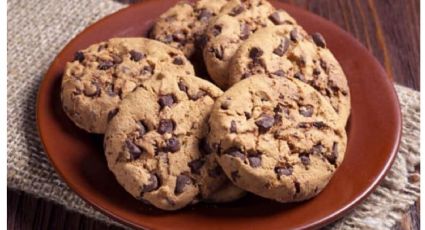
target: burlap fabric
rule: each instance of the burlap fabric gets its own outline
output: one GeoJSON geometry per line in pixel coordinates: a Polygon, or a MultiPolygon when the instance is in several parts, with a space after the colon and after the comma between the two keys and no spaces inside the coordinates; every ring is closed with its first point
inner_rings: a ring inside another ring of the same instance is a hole
{"type": "MultiPolygon", "coordinates": [[[[118,224],[95,210],[70,190],[54,171],[44,153],[37,133],[35,121],[35,107],[36,95],[40,82],[50,63],[61,48],[74,36],[90,24],[104,16],[126,6],[112,0],[92,0],[88,1],[70,0],[52,0],[34,1],[10,0],[8,4],[8,48],[7,52],[8,74],[7,82],[8,86],[8,158],[7,162],[8,172],[7,181],[10,188],[21,190],[53,201],[65,206],[69,209],[112,224],[118,224]]],[[[403,117],[403,136],[398,156],[391,170],[376,191],[352,212],[344,218],[333,224],[329,228],[343,229],[352,228],[363,229],[367,228],[382,229],[390,228],[401,219],[402,213],[419,197],[419,183],[409,183],[408,179],[415,166],[419,163],[419,93],[404,87],[396,86],[402,107],[403,117]]]]}

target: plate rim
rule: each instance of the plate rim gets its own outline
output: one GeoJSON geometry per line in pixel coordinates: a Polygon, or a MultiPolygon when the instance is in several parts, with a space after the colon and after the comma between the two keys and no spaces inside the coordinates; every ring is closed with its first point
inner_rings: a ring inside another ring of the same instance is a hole
{"type": "MultiPolygon", "coordinates": [[[[391,91],[391,95],[393,99],[396,110],[395,117],[397,121],[395,125],[395,131],[396,139],[392,146],[391,150],[388,155],[388,159],[383,167],[379,170],[380,172],[361,194],[357,196],[350,202],[346,205],[326,216],[314,222],[304,225],[302,229],[318,228],[322,227],[343,217],[371,194],[387,174],[394,162],[398,151],[402,135],[402,125],[403,123],[399,99],[394,87],[394,82],[390,79],[380,63],[372,53],[361,43],[349,33],[331,21],[312,12],[291,4],[279,2],[284,9],[291,8],[319,19],[324,23],[337,28],[340,32],[345,34],[352,43],[356,43],[361,49],[369,54],[374,63],[378,68],[381,74],[387,76],[385,83],[391,91]]],[[[52,159],[50,154],[47,150],[46,140],[43,137],[42,127],[40,123],[40,119],[41,107],[39,106],[41,94],[43,94],[43,90],[50,85],[46,83],[46,76],[54,74],[54,66],[60,61],[56,58],[62,55],[66,49],[74,44],[78,38],[97,27],[97,25],[126,12],[145,4],[155,2],[154,0],[145,0],[134,4],[131,4],[99,19],[86,27],[69,40],[66,44],[55,56],[42,78],[37,92],[36,103],[36,109],[35,113],[37,130],[43,149],[55,171],[59,176],[74,193],[88,204],[107,216],[120,223],[131,227],[138,228],[149,229],[148,227],[139,225],[133,222],[129,219],[118,215],[112,212],[98,203],[84,196],[82,191],[74,184],[65,177],[63,173],[52,159]]],[[[278,0],[268,0],[272,3],[278,0]]]]}

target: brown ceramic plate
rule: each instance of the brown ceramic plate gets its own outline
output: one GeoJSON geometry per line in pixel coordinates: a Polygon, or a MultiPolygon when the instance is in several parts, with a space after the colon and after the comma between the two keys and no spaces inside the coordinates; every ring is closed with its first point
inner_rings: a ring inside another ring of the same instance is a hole
{"type": "Polygon", "coordinates": [[[340,62],[347,75],[352,97],[352,113],[347,129],[349,141],[345,160],[325,190],[315,198],[305,202],[293,204],[281,204],[250,195],[237,202],[219,205],[200,204],[175,212],[164,212],[146,206],[135,200],[122,189],[108,170],[102,149],[102,136],[92,135],[77,128],[66,116],[62,110],[59,97],[61,76],[66,62],[72,59],[75,52],[92,44],[115,36],[144,36],[156,18],[168,8],[177,2],[177,0],[144,1],[117,12],[99,21],[82,32],[69,43],[59,54],[53,62],[40,87],[37,106],[37,119],[39,131],[44,147],[54,167],[64,180],[78,195],[104,213],[130,226],[151,229],[286,229],[319,227],[340,218],[368,195],[377,185],[391,165],[397,151],[401,130],[401,120],[399,104],[391,81],[375,58],[357,41],[347,33],[328,21],[295,7],[275,1],[271,1],[276,7],[285,9],[309,32],[319,31],[324,35],[330,48],[340,62]]]}

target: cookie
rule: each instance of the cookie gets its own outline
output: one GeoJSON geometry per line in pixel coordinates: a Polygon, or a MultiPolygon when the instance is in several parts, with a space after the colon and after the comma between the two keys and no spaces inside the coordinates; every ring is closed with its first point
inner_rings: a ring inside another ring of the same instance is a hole
{"type": "Polygon", "coordinates": [[[326,185],[343,160],[347,142],[345,130],[338,122],[338,116],[326,99],[309,85],[295,79],[281,78],[271,78],[265,75],[257,75],[239,82],[225,92],[215,103],[209,121],[211,130],[208,136],[208,142],[227,176],[239,187],[263,197],[273,199],[280,202],[288,202],[305,200],[317,195],[326,185]]]}
{"type": "Polygon", "coordinates": [[[68,117],[79,127],[91,133],[104,133],[106,129],[108,121],[115,112],[119,103],[127,94],[135,89],[140,83],[165,69],[182,74],[194,74],[194,68],[185,57],[182,52],[176,49],[157,41],[143,38],[114,38],[107,41],[92,45],[86,49],[76,53],[74,61],[67,63],[62,80],[61,97],[63,108],[68,117]]]}
{"type": "Polygon", "coordinates": [[[290,24],[295,24],[295,20],[282,10],[276,11],[271,4],[264,0],[248,0],[244,1],[238,0],[231,0],[222,8],[220,12],[215,18],[211,20],[207,28],[206,33],[207,41],[203,49],[203,57],[209,74],[212,79],[220,88],[224,89],[228,88],[228,72],[229,64],[234,54],[239,47],[241,43],[248,39],[253,32],[261,28],[273,25],[290,24]]]}
{"type": "Polygon", "coordinates": [[[317,90],[327,99],[338,114],[343,125],[347,122],[350,112],[350,94],[345,74],[339,63],[327,47],[326,42],[323,36],[317,33],[310,36],[299,26],[287,25],[281,25],[260,29],[243,43],[235,54],[229,72],[229,81],[231,85],[243,79],[255,74],[267,74],[271,76],[279,78],[281,77],[296,78],[308,84],[317,90]]]}
{"type": "MultiPolygon", "coordinates": [[[[229,182],[205,141],[208,129],[207,120],[214,102],[222,93],[220,89],[208,82],[195,76],[179,75],[164,71],[141,83],[140,87],[123,99],[116,114],[109,123],[104,140],[105,153],[109,169],[113,172],[118,182],[134,197],[164,210],[176,210],[201,199],[214,200],[214,194],[227,187],[229,182]]],[[[243,194],[241,189],[239,194],[243,194]]]]}
{"type": "Polygon", "coordinates": [[[216,0],[212,1],[208,0],[201,0],[194,3],[181,2],[172,7],[160,16],[160,17],[154,25],[150,33],[150,38],[158,40],[178,49],[182,50],[186,57],[191,57],[203,42],[203,35],[210,19],[216,15],[227,1],[228,0],[216,0]]]}

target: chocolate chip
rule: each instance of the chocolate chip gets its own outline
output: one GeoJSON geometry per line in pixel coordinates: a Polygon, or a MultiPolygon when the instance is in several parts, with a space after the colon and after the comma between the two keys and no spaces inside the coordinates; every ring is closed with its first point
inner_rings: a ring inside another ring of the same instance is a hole
{"type": "Polygon", "coordinates": [[[295,189],[296,191],[295,192],[296,194],[300,193],[301,187],[300,183],[296,180],[292,181],[294,182],[295,189]]]}
{"type": "Polygon", "coordinates": [[[235,183],[239,177],[240,179],[240,176],[238,171],[232,171],[231,174],[231,178],[235,183]]]}
{"type": "Polygon", "coordinates": [[[330,164],[336,165],[336,161],[338,156],[338,143],[336,142],[334,142],[332,148],[332,150],[331,155],[327,155],[326,157],[330,164]]]}
{"type": "Polygon", "coordinates": [[[183,65],[184,64],[184,60],[180,57],[175,57],[173,61],[173,64],[178,65],[183,65]]]}
{"type": "Polygon", "coordinates": [[[80,51],[77,51],[74,55],[74,61],[76,60],[80,62],[83,62],[85,58],[84,53],[80,51]]]}
{"type": "Polygon", "coordinates": [[[171,137],[171,138],[165,141],[165,143],[166,145],[164,150],[168,152],[170,152],[174,153],[180,150],[181,147],[179,139],[175,137],[171,137]]]}
{"type": "Polygon", "coordinates": [[[299,79],[297,80],[305,81],[304,75],[301,73],[298,72],[294,74],[294,78],[299,79]]]}
{"type": "Polygon", "coordinates": [[[243,74],[242,74],[241,78],[244,79],[245,79],[251,76],[251,74],[247,72],[243,74]]]}
{"type": "Polygon", "coordinates": [[[201,21],[206,21],[210,18],[211,18],[213,14],[209,10],[205,9],[201,9],[198,15],[197,19],[201,21]]]}
{"type": "Polygon", "coordinates": [[[136,160],[141,156],[142,152],[142,150],[135,144],[130,140],[129,139],[125,141],[126,146],[130,154],[131,161],[132,160],[136,160]]]}
{"type": "Polygon", "coordinates": [[[92,97],[99,96],[101,92],[99,84],[96,82],[91,82],[91,84],[85,87],[83,91],[84,95],[88,97],[92,97]]]}
{"type": "Polygon", "coordinates": [[[106,70],[114,66],[114,63],[112,61],[108,60],[100,60],[99,62],[98,69],[101,70],[106,70]]]}
{"type": "Polygon", "coordinates": [[[234,16],[238,15],[244,11],[246,9],[241,5],[234,7],[229,14],[229,16],[234,16]]]}
{"type": "Polygon", "coordinates": [[[170,94],[166,95],[164,95],[159,97],[158,102],[159,105],[161,110],[165,107],[171,107],[171,105],[175,103],[176,100],[174,95],[170,94]]]}
{"type": "Polygon", "coordinates": [[[226,100],[227,101],[222,102],[221,106],[220,107],[221,109],[226,110],[229,108],[230,104],[230,102],[226,100]]]}
{"type": "Polygon", "coordinates": [[[286,176],[288,176],[292,175],[293,171],[293,168],[291,166],[287,165],[288,166],[276,166],[274,169],[275,172],[278,176],[279,177],[283,175],[286,176]]]}
{"type": "Polygon", "coordinates": [[[218,47],[220,48],[213,48],[212,51],[212,53],[213,51],[216,58],[222,60],[224,56],[224,50],[222,46],[218,47]]]}
{"type": "Polygon", "coordinates": [[[149,66],[144,66],[140,73],[143,75],[150,74],[148,75],[152,75],[154,70],[154,68],[152,66],[148,65],[149,66]]]}
{"type": "Polygon", "coordinates": [[[147,132],[147,130],[146,126],[143,121],[139,121],[137,122],[139,135],[142,136],[147,132]]]}
{"type": "Polygon", "coordinates": [[[148,184],[145,184],[143,187],[142,192],[151,192],[157,190],[159,187],[159,180],[157,175],[155,174],[151,174],[149,180],[148,184]]]}
{"type": "Polygon", "coordinates": [[[241,31],[240,35],[240,39],[245,40],[248,38],[251,32],[251,29],[249,25],[245,23],[243,24],[241,24],[240,29],[241,31]]]}
{"type": "Polygon", "coordinates": [[[247,120],[251,118],[252,117],[251,113],[247,112],[244,112],[244,114],[247,120]]]}
{"type": "Polygon", "coordinates": [[[214,25],[212,29],[212,31],[211,31],[214,36],[218,36],[222,31],[222,25],[214,25]]]}
{"type": "Polygon", "coordinates": [[[120,56],[113,54],[111,56],[113,60],[113,62],[115,65],[120,64],[124,61],[123,60],[120,56]]]}
{"type": "Polygon", "coordinates": [[[201,154],[206,155],[210,154],[212,151],[212,150],[209,145],[208,146],[207,139],[205,138],[203,138],[199,140],[198,147],[201,153],[201,154]]]}
{"type": "Polygon", "coordinates": [[[321,47],[322,48],[326,48],[326,42],[323,36],[319,33],[314,33],[312,36],[313,40],[317,46],[321,47]]]}
{"type": "Polygon", "coordinates": [[[321,71],[319,68],[314,68],[313,70],[313,74],[316,75],[320,75],[321,71]]]}
{"type": "Polygon", "coordinates": [[[114,108],[116,109],[112,109],[111,111],[109,111],[107,118],[108,122],[119,112],[119,108],[114,108]]]}
{"type": "Polygon", "coordinates": [[[171,133],[175,128],[175,124],[173,120],[167,119],[161,119],[159,123],[158,130],[157,128],[158,133],[162,134],[167,133],[171,133]]]}
{"type": "Polygon", "coordinates": [[[254,47],[252,48],[251,49],[249,53],[249,57],[254,60],[256,60],[263,55],[263,51],[260,48],[254,47]]]}
{"type": "Polygon", "coordinates": [[[281,77],[285,76],[285,72],[284,71],[280,69],[281,70],[278,70],[272,73],[274,75],[281,77]]]}
{"type": "Polygon", "coordinates": [[[312,125],[317,128],[320,129],[327,127],[327,126],[324,122],[320,121],[316,122],[312,122],[314,123],[312,125]]]}
{"type": "Polygon", "coordinates": [[[310,128],[311,126],[311,124],[306,122],[301,122],[296,126],[299,128],[310,128]]]}
{"type": "Polygon", "coordinates": [[[190,166],[191,172],[191,173],[198,174],[200,174],[200,170],[203,165],[204,165],[205,161],[206,160],[201,159],[197,159],[195,160],[194,160],[188,163],[189,168],[190,166]]]}
{"type": "Polygon", "coordinates": [[[224,153],[231,156],[241,158],[239,159],[245,160],[245,154],[239,149],[235,147],[233,147],[229,149],[224,153]]]}
{"type": "Polygon", "coordinates": [[[314,109],[312,105],[303,105],[305,106],[300,106],[299,108],[299,112],[302,116],[307,117],[311,117],[313,115],[314,109]]]}
{"type": "Polygon", "coordinates": [[[299,157],[303,165],[309,165],[310,163],[310,159],[308,155],[304,154],[302,155],[299,156],[299,157]]]}
{"type": "Polygon", "coordinates": [[[321,154],[323,147],[323,145],[319,143],[317,144],[315,144],[309,152],[312,154],[321,154]]]}
{"type": "Polygon", "coordinates": [[[273,126],[275,121],[273,116],[271,116],[267,114],[264,114],[260,117],[261,118],[254,123],[258,126],[260,134],[261,133],[265,133],[273,126]]]}
{"type": "Polygon", "coordinates": [[[176,32],[176,33],[172,35],[173,41],[180,43],[184,43],[185,39],[185,34],[181,32],[176,32]]]}
{"type": "Polygon", "coordinates": [[[279,12],[275,11],[277,12],[275,12],[270,15],[269,16],[268,18],[276,25],[280,25],[284,23],[284,21],[282,21],[280,17],[279,12]]]}
{"type": "Polygon", "coordinates": [[[236,133],[237,132],[237,128],[236,123],[233,119],[231,122],[230,129],[230,133],[236,133]]]}
{"type": "Polygon", "coordinates": [[[211,177],[216,178],[222,175],[223,173],[223,171],[221,167],[217,165],[215,168],[208,170],[208,175],[211,177]]]}
{"type": "Polygon", "coordinates": [[[255,168],[260,166],[261,164],[261,155],[249,155],[248,158],[249,163],[251,167],[255,168]]]}
{"type": "Polygon", "coordinates": [[[194,95],[189,95],[189,99],[196,101],[197,100],[207,95],[207,92],[203,91],[204,90],[200,90],[194,95]]]}
{"type": "Polygon", "coordinates": [[[189,176],[182,174],[178,176],[177,176],[176,180],[175,191],[174,190],[175,195],[178,195],[184,192],[184,188],[188,185],[191,185],[192,183],[192,182],[189,176]]]}
{"type": "Polygon", "coordinates": [[[292,31],[291,29],[290,36],[291,41],[296,42],[299,40],[299,36],[298,31],[297,29],[293,29],[292,31]]]}
{"type": "Polygon", "coordinates": [[[130,60],[134,61],[138,61],[142,60],[145,56],[145,55],[141,53],[134,50],[131,50],[130,53],[130,60]]]}
{"type": "Polygon", "coordinates": [[[182,91],[187,92],[188,91],[188,87],[187,86],[183,81],[179,81],[178,84],[179,89],[182,91]]]}
{"type": "Polygon", "coordinates": [[[289,42],[287,38],[285,38],[281,40],[281,42],[278,47],[273,50],[273,53],[281,57],[287,52],[289,46],[289,42]]]}

